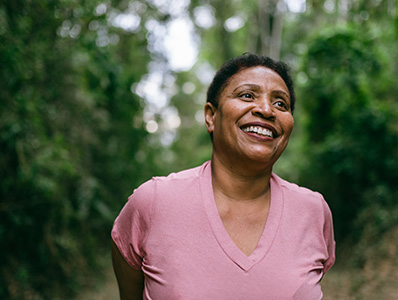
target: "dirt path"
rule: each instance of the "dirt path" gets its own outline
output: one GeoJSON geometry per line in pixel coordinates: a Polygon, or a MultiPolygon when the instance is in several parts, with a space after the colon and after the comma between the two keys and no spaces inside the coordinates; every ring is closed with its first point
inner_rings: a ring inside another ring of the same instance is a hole
{"type": "Polygon", "coordinates": [[[110,264],[104,269],[103,280],[97,281],[92,287],[88,288],[79,295],[75,300],[119,300],[119,294],[116,280],[113,271],[111,264],[110,264]]]}

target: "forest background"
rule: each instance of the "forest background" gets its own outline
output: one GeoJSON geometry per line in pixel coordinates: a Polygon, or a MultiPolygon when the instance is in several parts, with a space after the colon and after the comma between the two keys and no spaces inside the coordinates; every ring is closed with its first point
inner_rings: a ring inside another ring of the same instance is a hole
{"type": "Polygon", "coordinates": [[[109,1],[87,0],[0,0],[0,254],[0,299],[72,299],[84,287],[88,287],[109,263],[110,232],[113,221],[133,189],[151,177],[199,165],[211,157],[211,143],[203,123],[203,110],[206,89],[216,69],[227,59],[248,51],[266,54],[286,62],[291,66],[296,85],[297,101],[294,132],[289,146],[274,170],[283,178],[322,192],[333,211],[337,246],[337,262],[330,274],[350,274],[336,277],[337,284],[345,287],[342,299],[387,299],[392,286],[398,284],[398,205],[397,201],[398,165],[398,2],[394,0],[302,0],[296,1],[268,0],[121,0],[109,1]]]}

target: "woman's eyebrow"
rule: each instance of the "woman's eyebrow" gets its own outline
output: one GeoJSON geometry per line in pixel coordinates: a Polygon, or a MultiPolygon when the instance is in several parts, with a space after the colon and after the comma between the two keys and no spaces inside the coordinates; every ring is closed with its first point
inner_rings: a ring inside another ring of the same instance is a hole
{"type": "Polygon", "coordinates": [[[282,90],[274,90],[272,93],[276,95],[282,95],[288,98],[289,100],[290,98],[289,94],[282,90]]]}
{"type": "Polygon", "coordinates": [[[235,92],[239,89],[247,87],[253,90],[258,90],[262,88],[259,85],[255,84],[246,83],[241,85],[240,85],[236,87],[233,91],[234,92],[235,92]]]}
{"type": "MultiPolygon", "coordinates": [[[[246,87],[251,89],[255,91],[260,90],[261,88],[261,86],[256,84],[246,83],[241,85],[240,85],[235,88],[232,92],[234,93],[238,90],[246,87]]],[[[278,95],[282,95],[290,99],[290,94],[282,90],[277,89],[279,90],[276,90],[272,91],[272,94],[278,95]]]]}

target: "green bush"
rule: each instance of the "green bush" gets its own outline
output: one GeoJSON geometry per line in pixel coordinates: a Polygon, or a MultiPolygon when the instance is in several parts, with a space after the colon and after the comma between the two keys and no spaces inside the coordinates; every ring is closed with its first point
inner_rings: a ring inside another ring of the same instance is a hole
{"type": "Polygon", "coordinates": [[[393,105],[395,96],[392,85],[390,93],[386,92],[385,78],[390,76],[390,69],[380,54],[377,38],[373,38],[361,31],[354,28],[347,27],[327,30],[313,37],[308,43],[308,52],[305,56],[302,69],[308,79],[300,91],[300,97],[305,115],[303,125],[307,143],[306,154],[310,168],[302,171],[301,180],[306,184],[323,192],[329,202],[334,214],[336,234],[338,240],[348,239],[355,242],[360,240],[370,227],[379,234],[388,227],[397,224],[397,216],[392,208],[396,207],[398,174],[398,154],[397,109],[393,105]]]}

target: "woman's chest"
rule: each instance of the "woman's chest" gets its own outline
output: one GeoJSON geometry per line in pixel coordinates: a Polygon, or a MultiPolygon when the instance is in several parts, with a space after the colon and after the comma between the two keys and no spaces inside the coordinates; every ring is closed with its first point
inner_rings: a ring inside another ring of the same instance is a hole
{"type": "MultiPolygon", "coordinates": [[[[225,236],[217,237],[208,221],[200,222],[187,217],[184,223],[169,220],[169,225],[158,229],[154,228],[145,244],[145,255],[143,265],[143,269],[146,276],[146,290],[152,299],[226,299],[230,300],[239,299],[321,299],[321,292],[319,282],[322,276],[322,254],[316,255],[318,246],[309,240],[302,242],[297,239],[293,240],[277,235],[269,247],[262,243],[257,247],[251,256],[247,257],[232,242],[228,242],[228,235],[224,232],[225,236]],[[301,293],[308,296],[304,298],[295,297],[301,293]]],[[[294,234],[294,229],[291,229],[289,236],[294,234]]],[[[281,233],[287,230],[282,226],[281,233]]]]}

